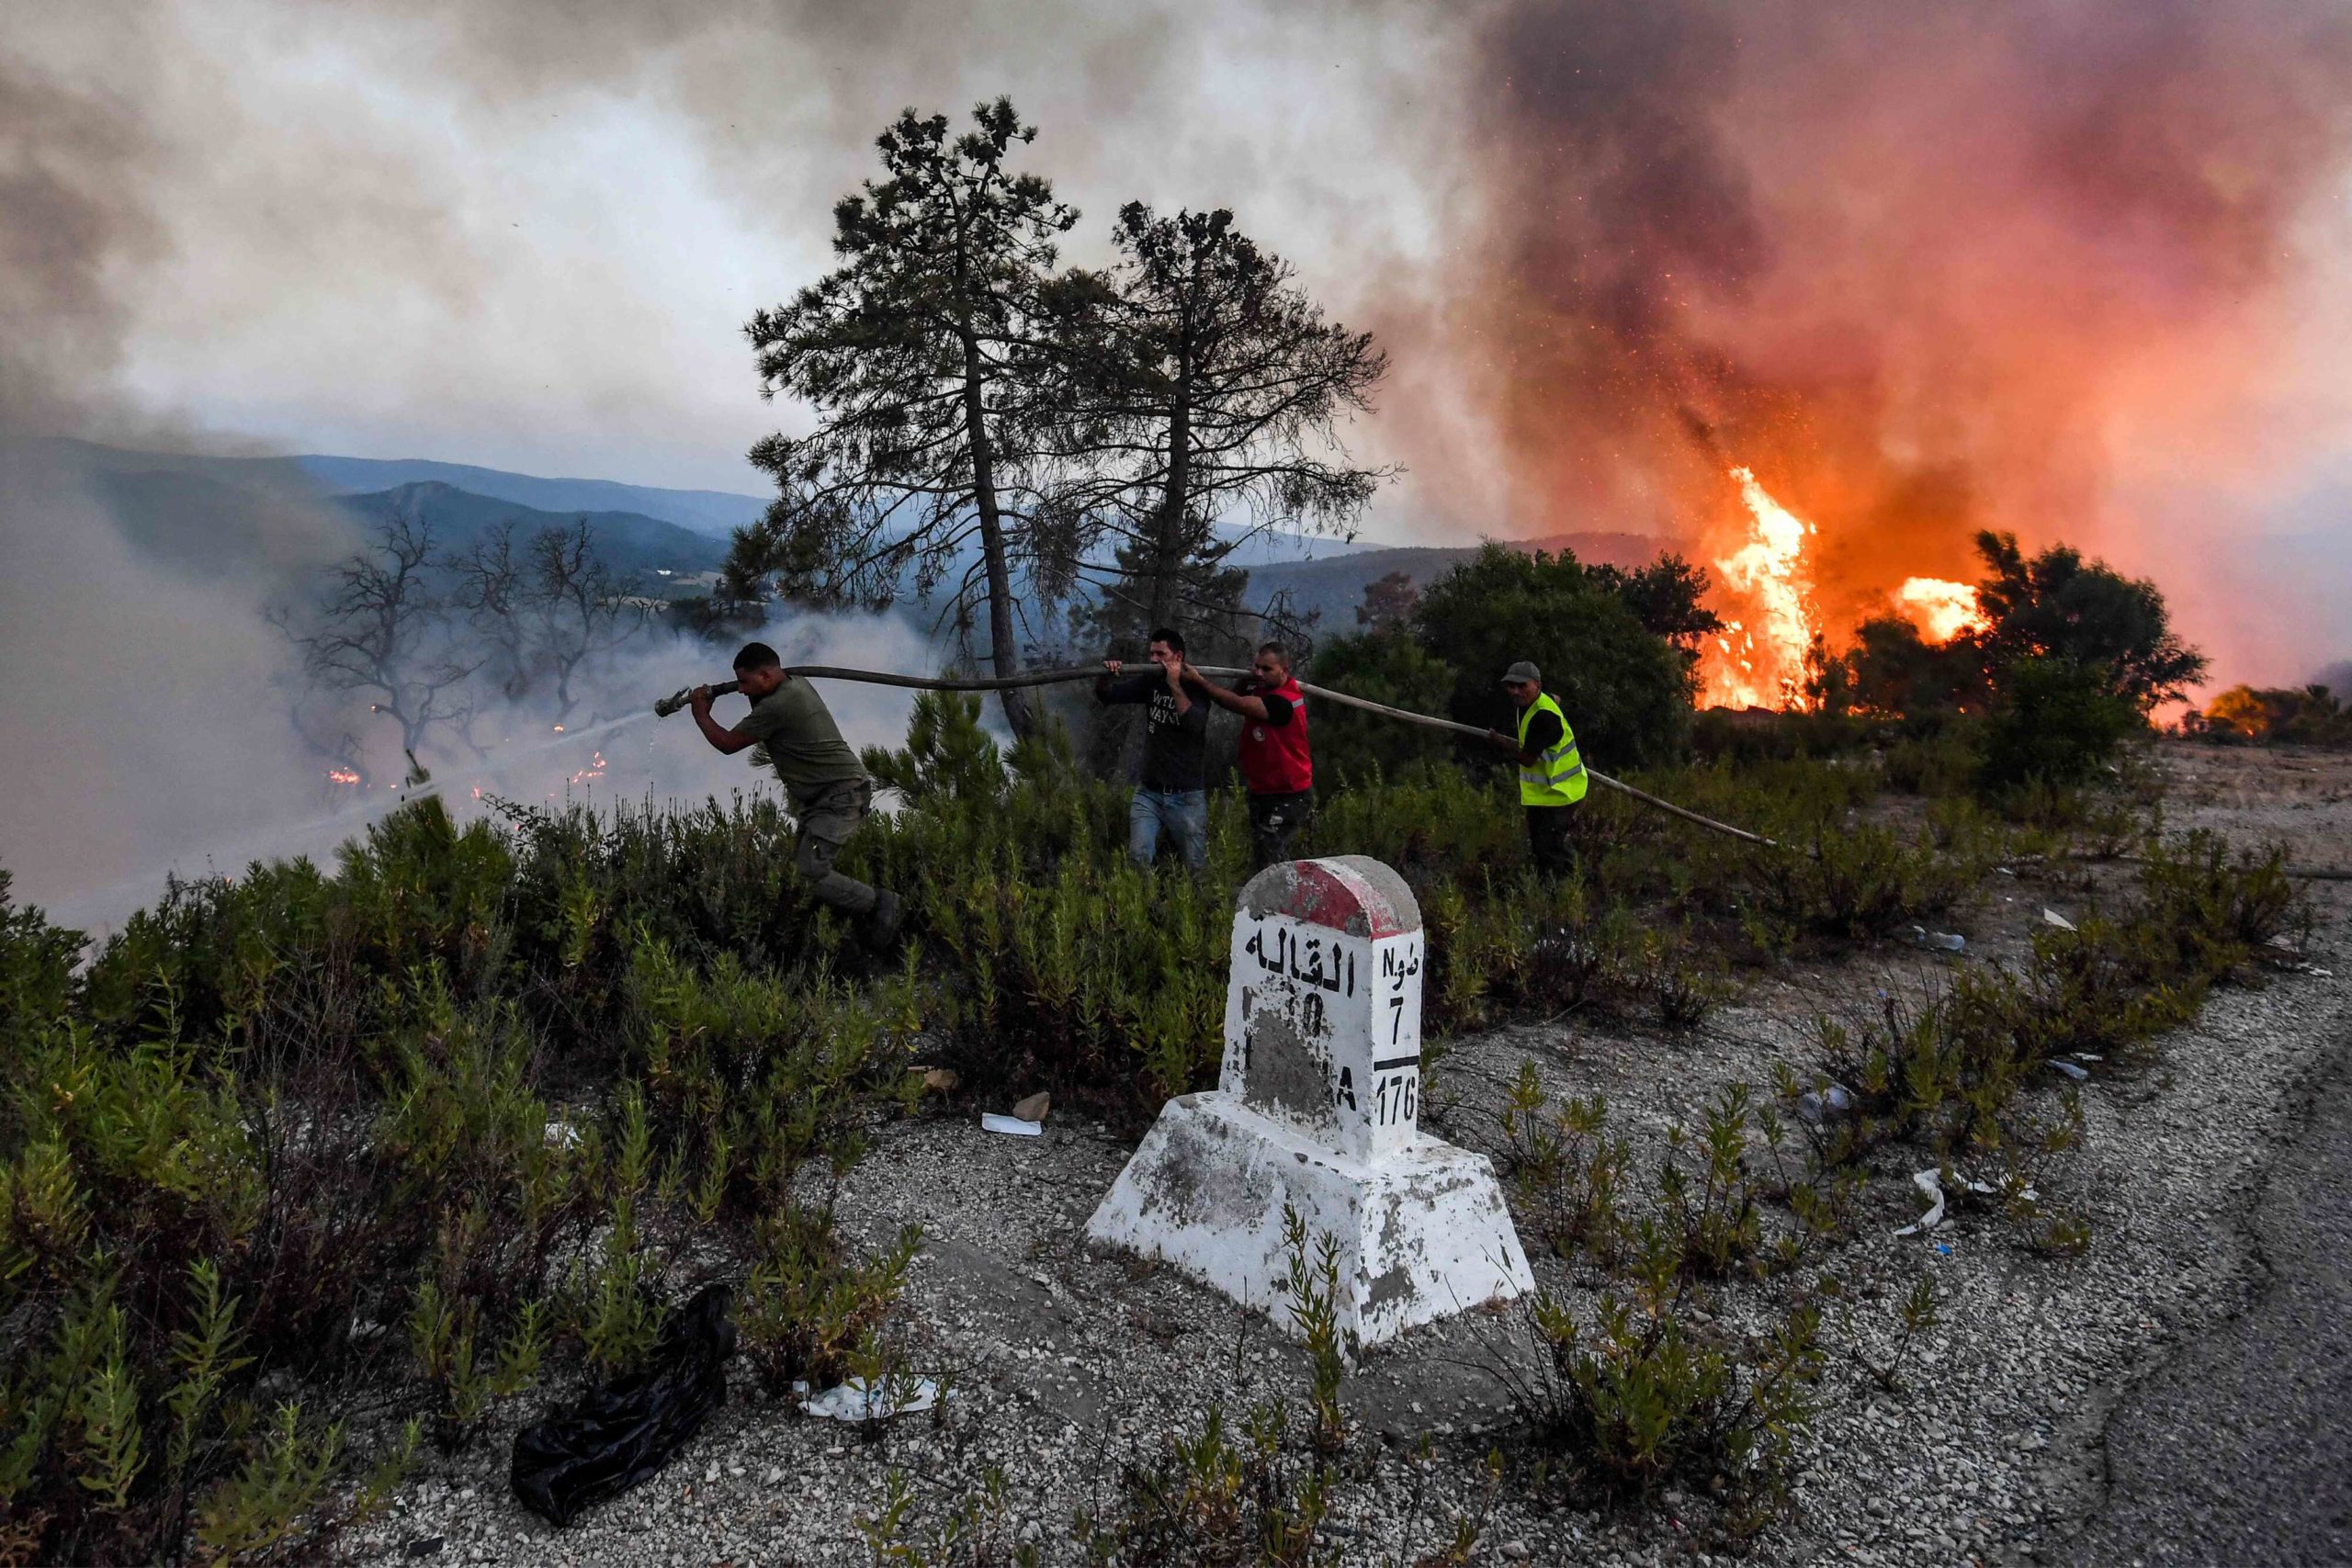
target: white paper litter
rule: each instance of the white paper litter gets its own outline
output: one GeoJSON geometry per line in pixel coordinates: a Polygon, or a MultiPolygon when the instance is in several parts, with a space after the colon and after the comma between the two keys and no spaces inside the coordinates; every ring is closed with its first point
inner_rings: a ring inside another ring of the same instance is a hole
{"type": "MultiPolygon", "coordinates": [[[[1940,1182],[1940,1168],[1930,1168],[1915,1172],[1913,1182],[1932,1201],[1929,1210],[1912,1224],[1896,1229],[1893,1234],[1899,1237],[1920,1234],[1939,1226],[1945,1218],[1945,1193],[1940,1182]]],[[[1999,1190],[1984,1182],[1963,1179],[1962,1185],[1969,1192],[1981,1196],[1995,1196],[1999,1190]]],[[[2038,1191],[2030,1186],[2020,1194],[2027,1201],[2038,1200],[2038,1191]]]]}
{"type": "Polygon", "coordinates": [[[853,1422],[865,1422],[930,1411],[938,1402],[941,1393],[936,1380],[922,1379],[896,1385],[904,1396],[894,1403],[890,1396],[894,1385],[889,1380],[871,1389],[862,1378],[854,1377],[817,1396],[808,1398],[808,1384],[797,1381],[792,1386],[803,1413],[817,1417],[853,1422]]]}
{"type": "Polygon", "coordinates": [[[2051,1058],[2047,1064],[2075,1082],[2087,1081],[2091,1075],[2087,1069],[2075,1063],[2057,1058],[2051,1058]]]}
{"type": "Polygon", "coordinates": [[[2046,907],[2041,909],[2041,917],[2044,924],[2064,931],[2073,931],[2077,930],[2075,924],[2065,917],[2053,909],[2046,907]]]}
{"type": "Polygon", "coordinates": [[[981,1119],[981,1124],[984,1130],[1001,1134],[1023,1136],[1041,1136],[1043,1123],[1026,1121],[1002,1113],[984,1112],[981,1119]]]}
{"type": "Polygon", "coordinates": [[[1931,1200],[1931,1208],[1917,1221],[1893,1233],[1898,1237],[1920,1234],[1939,1225],[1945,1215],[1945,1197],[1940,1182],[1939,1168],[1931,1168],[1915,1173],[1913,1179],[1916,1186],[1931,1200]]]}

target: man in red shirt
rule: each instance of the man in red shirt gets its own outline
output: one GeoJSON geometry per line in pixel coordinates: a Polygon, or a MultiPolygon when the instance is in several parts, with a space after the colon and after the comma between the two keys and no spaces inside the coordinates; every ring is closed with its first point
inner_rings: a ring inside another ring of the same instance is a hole
{"type": "Polygon", "coordinates": [[[1253,674],[1231,690],[1216,686],[1186,664],[1184,677],[1197,682],[1211,701],[1244,718],[1238,756],[1247,788],[1256,863],[1260,868],[1292,858],[1293,838],[1311,823],[1314,807],[1313,775],[1305,695],[1292,674],[1287,652],[1280,643],[1268,642],[1259,647],[1253,661],[1253,674]]]}

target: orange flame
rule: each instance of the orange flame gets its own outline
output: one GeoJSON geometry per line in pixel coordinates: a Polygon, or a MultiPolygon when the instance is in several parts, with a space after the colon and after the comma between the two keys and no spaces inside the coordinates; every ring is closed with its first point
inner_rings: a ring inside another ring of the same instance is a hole
{"type": "Polygon", "coordinates": [[[1744,542],[1713,563],[1722,579],[1719,604],[1744,612],[1738,619],[1724,615],[1724,629],[1713,649],[1702,649],[1700,705],[1803,709],[1806,654],[1815,632],[1810,581],[1804,559],[1806,538],[1817,531],[1765,492],[1748,468],[1731,468],[1749,516],[1744,542]]]}
{"type": "Polygon", "coordinates": [[[331,770],[326,776],[331,783],[343,785],[356,785],[361,782],[361,776],[356,771],[338,768],[331,770]]]}
{"type": "Polygon", "coordinates": [[[1963,632],[1984,630],[1990,623],[1979,604],[1976,590],[1966,583],[1924,577],[1908,578],[1893,595],[1898,612],[1919,630],[1923,639],[1932,644],[1944,644],[1963,632]]]}

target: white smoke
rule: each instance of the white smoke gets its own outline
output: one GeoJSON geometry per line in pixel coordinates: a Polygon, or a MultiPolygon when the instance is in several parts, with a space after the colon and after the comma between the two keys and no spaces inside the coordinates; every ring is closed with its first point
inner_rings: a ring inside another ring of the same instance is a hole
{"type": "MultiPolygon", "coordinates": [[[[44,903],[58,922],[102,934],[162,895],[169,880],[240,875],[250,863],[305,857],[321,863],[399,806],[431,794],[462,823],[493,813],[503,802],[546,808],[662,809],[781,794],[773,771],[711,749],[685,713],[656,720],[652,702],[683,687],[727,680],[731,648],[656,630],[630,642],[589,675],[577,715],[559,731],[546,714],[522,703],[475,716],[481,750],[437,734],[419,755],[432,779],[424,786],[390,783],[346,788],[325,783],[326,761],[292,745],[283,708],[261,701],[254,721],[222,728],[195,743],[166,739],[151,755],[160,767],[202,757],[208,768],[178,795],[187,807],[142,835],[137,846],[92,863],[80,850],[102,830],[68,778],[21,812],[12,805],[0,863],[18,873],[18,900],[44,903]]],[[[938,657],[906,622],[880,615],[782,613],[748,637],[774,644],[787,663],[821,663],[905,673],[930,671],[938,657]]],[[[819,686],[852,748],[902,743],[915,694],[901,688],[829,681],[819,686]]],[[[133,809],[153,794],[155,773],[116,757],[91,761],[107,798],[133,809]]],[[[367,737],[374,777],[401,779],[397,728],[386,724],[367,737]]],[[[270,666],[258,656],[243,675],[266,694],[270,666]]],[[[715,711],[723,724],[741,717],[743,698],[721,697],[715,711]]],[[[197,705],[209,714],[232,694],[213,689],[197,705]]],[[[215,663],[208,679],[232,673],[215,663]]]]}

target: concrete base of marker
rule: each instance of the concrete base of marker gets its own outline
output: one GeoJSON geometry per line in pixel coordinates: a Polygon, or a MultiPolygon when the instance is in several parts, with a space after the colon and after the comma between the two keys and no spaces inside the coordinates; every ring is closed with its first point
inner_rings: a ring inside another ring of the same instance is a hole
{"type": "Polygon", "coordinates": [[[1486,1157],[1427,1137],[1374,1165],[1348,1159],[1218,1090],[1171,1100],[1088,1224],[1090,1242],[1163,1260],[1248,1306],[1264,1311],[1286,1332],[1296,1332],[1275,1282],[1289,1272],[1283,1228],[1285,1204],[1301,1213],[1315,1249],[1324,1235],[1339,1238],[1340,1323],[1365,1346],[1379,1344],[1415,1325],[1532,1292],[1533,1281],[1491,1168],[1486,1157]]]}

